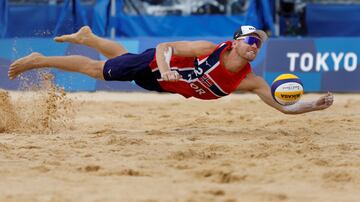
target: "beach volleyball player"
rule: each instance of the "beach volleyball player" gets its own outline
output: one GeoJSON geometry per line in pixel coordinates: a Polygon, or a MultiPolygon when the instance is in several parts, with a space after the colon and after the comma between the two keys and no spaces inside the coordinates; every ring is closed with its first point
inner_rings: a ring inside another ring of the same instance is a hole
{"type": "Polygon", "coordinates": [[[129,53],[122,45],[110,40],[96,36],[89,27],[85,26],[76,33],[54,38],[58,42],[67,42],[79,44],[94,48],[109,59],[105,61],[100,61],[77,55],[67,56],[54,56],[50,57],[44,56],[39,53],[33,53],[17,60],[11,64],[8,73],[10,80],[15,78],[21,73],[33,69],[49,67],[54,67],[62,70],[82,73],[97,79],[112,81],[133,81],[142,88],[153,91],[176,93],[180,94],[187,98],[194,97],[205,100],[221,98],[237,90],[255,93],[268,105],[286,114],[297,114],[325,109],[333,104],[333,95],[329,93],[311,101],[300,101],[290,106],[283,106],[273,100],[270,88],[263,78],[254,74],[249,63],[254,60],[263,43],[268,39],[265,32],[252,26],[241,26],[234,34],[233,40],[224,42],[217,45],[207,41],[182,41],[162,43],[139,54],[129,53]]]}

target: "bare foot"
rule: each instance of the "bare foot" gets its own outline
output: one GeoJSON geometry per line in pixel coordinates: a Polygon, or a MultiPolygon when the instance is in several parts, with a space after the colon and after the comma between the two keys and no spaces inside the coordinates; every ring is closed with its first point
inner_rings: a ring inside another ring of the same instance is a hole
{"type": "Polygon", "coordinates": [[[88,26],[84,26],[77,32],[72,34],[59,36],[60,37],[56,37],[53,39],[57,42],[67,42],[80,44],[84,44],[93,34],[91,28],[88,26]]]}
{"type": "Polygon", "coordinates": [[[9,79],[13,80],[14,79],[20,74],[26,71],[39,67],[39,61],[43,56],[42,54],[34,52],[29,55],[19,59],[12,63],[8,71],[8,75],[9,79]]]}

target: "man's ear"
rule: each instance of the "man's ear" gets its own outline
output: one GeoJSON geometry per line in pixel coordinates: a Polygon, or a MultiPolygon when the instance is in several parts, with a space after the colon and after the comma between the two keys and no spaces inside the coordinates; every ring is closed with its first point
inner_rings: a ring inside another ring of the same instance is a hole
{"type": "Polygon", "coordinates": [[[232,43],[232,48],[239,42],[237,40],[233,40],[232,43]]]}

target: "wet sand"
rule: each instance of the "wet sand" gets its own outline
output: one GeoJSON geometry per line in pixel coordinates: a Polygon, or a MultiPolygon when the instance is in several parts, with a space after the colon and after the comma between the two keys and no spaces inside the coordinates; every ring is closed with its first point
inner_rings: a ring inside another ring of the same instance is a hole
{"type": "MultiPolygon", "coordinates": [[[[9,92],[0,98],[0,201],[141,201],[145,202],[166,201],[185,201],[189,202],[204,201],[289,201],[293,202],[334,201],[360,201],[360,195],[360,94],[335,94],[334,106],[326,110],[300,115],[284,115],[263,104],[256,96],[245,94],[238,94],[214,101],[187,100],[177,95],[138,93],[75,93],[64,95],[46,93],[44,99],[36,93],[9,92]]],[[[320,95],[306,94],[303,99],[312,99],[320,95]]]]}

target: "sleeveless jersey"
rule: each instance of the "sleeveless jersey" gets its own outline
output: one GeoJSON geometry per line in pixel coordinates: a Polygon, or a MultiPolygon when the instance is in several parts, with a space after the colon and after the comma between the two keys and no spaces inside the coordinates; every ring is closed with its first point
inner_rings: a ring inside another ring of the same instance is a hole
{"type": "Polygon", "coordinates": [[[221,58],[222,54],[227,50],[231,48],[231,42],[227,41],[218,45],[213,52],[209,55],[198,57],[187,57],[171,56],[170,65],[171,70],[176,70],[183,78],[176,82],[171,82],[162,80],[156,61],[156,56],[149,65],[153,73],[155,74],[160,85],[164,91],[180,94],[187,98],[194,97],[201,99],[216,99],[228,95],[234,91],[247,74],[251,73],[251,67],[249,63],[237,73],[231,72],[224,67],[221,58]]]}

